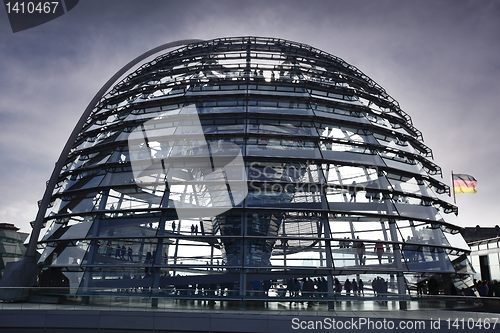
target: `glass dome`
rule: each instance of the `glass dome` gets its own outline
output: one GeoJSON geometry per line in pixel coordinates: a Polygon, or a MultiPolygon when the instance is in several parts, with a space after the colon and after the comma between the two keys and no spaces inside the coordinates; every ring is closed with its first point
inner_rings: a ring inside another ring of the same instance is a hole
{"type": "Polygon", "coordinates": [[[432,154],[409,117],[385,90],[356,68],[339,58],[304,44],[273,38],[239,37],[197,42],[168,52],[143,65],[113,87],[93,110],[67,158],[52,197],[38,245],[44,251],[39,261],[41,286],[69,287],[72,292],[140,290],[154,297],[217,293],[221,297],[237,295],[251,297],[258,290],[265,292],[266,297],[279,296],[279,290],[295,279],[314,279],[316,292],[333,292],[335,279],[385,280],[388,292],[402,295],[415,292],[421,280],[438,279],[440,292],[448,293],[451,283],[460,291],[470,286],[469,265],[465,256],[470,250],[458,232],[457,208],[450,200],[450,189],[442,180],[441,169],[432,160],[432,154]]]}

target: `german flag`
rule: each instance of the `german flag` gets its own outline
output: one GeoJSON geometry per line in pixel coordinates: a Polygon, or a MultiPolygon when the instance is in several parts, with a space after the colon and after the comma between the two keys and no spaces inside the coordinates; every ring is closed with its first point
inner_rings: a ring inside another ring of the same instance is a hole
{"type": "Polygon", "coordinates": [[[465,174],[453,174],[453,185],[454,193],[477,193],[477,192],[475,188],[477,185],[477,181],[473,176],[465,174]]]}

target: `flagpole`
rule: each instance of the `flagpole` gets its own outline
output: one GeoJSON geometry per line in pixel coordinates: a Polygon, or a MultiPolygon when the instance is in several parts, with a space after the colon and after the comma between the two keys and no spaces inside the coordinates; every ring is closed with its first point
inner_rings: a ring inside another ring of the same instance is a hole
{"type": "Polygon", "coordinates": [[[454,200],[454,204],[456,204],[456,194],[454,189],[453,180],[453,171],[451,171],[452,181],[451,185],[452,185],[453,196],[454,200]]]}

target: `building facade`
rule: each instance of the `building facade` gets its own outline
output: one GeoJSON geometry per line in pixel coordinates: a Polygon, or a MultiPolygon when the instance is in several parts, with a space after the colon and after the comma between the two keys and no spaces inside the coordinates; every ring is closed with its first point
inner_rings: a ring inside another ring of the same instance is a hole
{"type": "Polygon", "coordinates": [[[475,272],[473,277],[475,280],[492,281],[500,281],[500,261],[499,257],[500,253],[500,245],[499,247],[500,237],[496,237],[494,238],[479,240],[469,243],[471,249],[470,260],[475,272]]]}
{"type": "Polygon", "coordinates": [[[0,223],[0,278],[2,277],[7,263],[16,261],[20,259],[24,256],[26,252],[26,248],[23,244],[29,234],[27,233],[19,232],[19,228],[15,227],[13,224],[7,223],[0,223]]]}
{"type": "Polygon", "coordinates": [[[411,119],[382,87],[344,60],[304,44],[273,38],[237,37],[191,43],[161,55],[129,74],[103,97],[87,119],[59,175],[39,240],[39,285],[63,288],[59,291],[82,294],[140,290],[154,297],[208,295],[253,297],[294,296],[293,283],[311,281],[314,289],[301,291],[329,294],[335,290],[335,279],[371,282],[383,279],[386,292],[402,295],[415,292],[417,284],[430,279],[438,282],[438,293],[463,292],[470,286],[470,265],[465,256],[471,251],[460,234],[456,206],[450,201],[450,189],[443,181],[440,168],[432,160],[432,151],[423,142],[422,133],[413,126],[411,119]]]}

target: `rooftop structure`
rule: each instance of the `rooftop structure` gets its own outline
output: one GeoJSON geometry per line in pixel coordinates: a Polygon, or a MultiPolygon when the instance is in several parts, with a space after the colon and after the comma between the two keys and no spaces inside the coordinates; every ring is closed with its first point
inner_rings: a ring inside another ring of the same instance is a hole
{"type": "Polygon", "coordinates": [[[22,244],[30,234],[19,232],[19,228],[15,227],[13,224],[7,223],[0,223],[0,279],[2,276],[7,263],[16,261],[23,257],[26,251],[26,247],[22,244]]]}
{"type": "Polygon", "coordinates": [[[477,224],[476,227],[466,227],[460,231],[462,235],[468,244],[497,237],[500,237],[500,228],[497,224],[495,227],[481,227],[477,224]]]}
{"type": "Polygon", "coordinates": [[[420,131],[413,126],[411,119],[385,90],[355,67],[341,59],[307,45],[275,38],[239,37],[195,42],[175,49],[145,63],[114,86],[97,102],[77,133],[51,191],[49,208],[43,214],[43,223],[35,223],[35,229],[43,227],[37,246],[43,253],[38,262],[40,287],[63,287],[61,293],[89,294],[140,290],[153,298],[172,296],[269,297],[298,296],[298,282],[312,287],[301,292],[332,295],[339,280],[365,281],[371,293],[390,293],[401,296],[417,293],[418,285],[432,279],[432,293],[466,292],[470,285],[470,265],[465,257],[470,250],[460,234],[455,205],[450,200],[450,190],[441,178],[441,169],[432,160],[432,150],[424,144],[420,131]]]}

